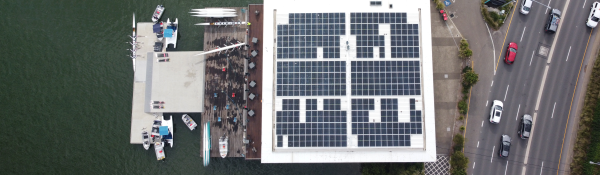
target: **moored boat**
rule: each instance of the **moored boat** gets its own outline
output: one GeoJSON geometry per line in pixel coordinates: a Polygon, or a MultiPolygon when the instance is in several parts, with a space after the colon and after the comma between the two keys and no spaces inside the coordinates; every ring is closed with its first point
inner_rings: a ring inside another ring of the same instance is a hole
{"type": "Polygon", "coordinates": [[[159,160],[164,160],[166,157],[164,151],[164,143],[162,142],[156,142],[154,145],[156,156],[158,161],[159,160]]]}
{"type": "Polygon", "coordinates": [[[190,130],[194,130],[197,126],[196,122],[187,114],[183,114],[182,119],[183,121],[190,130]]]}
{"type": "Polygon", "coordinates": [[[145,150],[148,150],[150,146],[150,142],[148,133],[147,131],[143,131],[142,134],[142,136],[143,146],[145,150]]]}
{"type": "Polygon", "coordinates": [[[160,130],[160,134],[167,143],[169,143],[170,147],[173,147],[173,127],[172,116],[171,116],[167,119],[163,116],[162,124],[160,130]]]}
{"type": "Polygon", "coordinates": [[[203,138],[203,163],[205,167],[209,165],[210,161],[211,140],[210,133],[210,123],[208,122],[202,127],[204,127],[203,138]]]}
{"type": "Polygon", "coordinates": [[[228,136],[222,136],[219,140],[219,151],[222,158],[225,158],[227,156],[228,150],[228,136]]]}
{"type": "Polygon", "coordinates": [[[156,8],[152,17],[152,19],[153,23],[157,23],[162,16],[165,9],[163,5],[157,5],[157,8],[156,8]]]}
{"type": "Polygon", "coordinates": [[[172,44],[174,49],[175,48],[176,48],[177,43],[178,27],[178,19],[176,18],[174,22],[171,22],[170,19],[167,19],[167,28],[164,32],[164,33],[166,40],[166,45],[172,44]]]}

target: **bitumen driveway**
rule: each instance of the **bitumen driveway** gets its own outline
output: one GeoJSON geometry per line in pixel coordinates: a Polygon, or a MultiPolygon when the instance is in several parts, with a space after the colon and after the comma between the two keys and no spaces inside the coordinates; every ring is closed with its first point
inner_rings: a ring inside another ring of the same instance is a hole
{"type": "MultiPolygon", "coordinates": [[[[506,22],[505,27],[509,26],[508,33],[500,45],[495,45],[495,61],[493,69],[476,69],[481,76],[481,71],[487,71],[493,74],[489,83],[479,82],[473,90],[481,90],[483,85],[489,87],[489,92],[483,92],[479,91],[480,95],[474,95],[471,100],[466,136],[468,140],[465,146],[465,153],[470,159],[468,170],[469,174],[568,174],[568,150],[572,147],[571,143],[574,121],[577,117],[569,114],[581,104],[573,100],[581,100],[580,96],[574,97],[582,90],[578,80],[584,69],[593,54],[589,54],[596,46],[588,46],[588,39],[595,37],[591,29],[584,25],[592,2],[580,1],[566,1],[536,0],[529,15],[522,15],[516,9],[506,22]],[[548,34],[544,32],[544,26],[551,10],[544,6],[560,9],[562,13],[559,31],[555,34],[548,34]],[[534,116],[534,126],[531,138],[527,140],[520,139],[517,134],[519,120],[525,114],[530,114],[534,116]],[[501,122],[497,124],[488,123],[490,106],[493,100],[499,100],[504,102],[504,109],[501,122]],[[501,134],[512,136],[512,144],[509,158],[498,158],[498,152],[501,134]],[[502,60],[506,52],[506,47],[512,41],[519,45],[516,61],[511,65],[505,64],[502,60]],[[579,91],[574,91],[577,86],[579,91]]],[[[486,79],[485,75],[479,77],[486,79]]],[[[516,8],[522,7],[518,4],[516,8]]],[[[486,66],[485,61],[481,61],[486,66]]]]}

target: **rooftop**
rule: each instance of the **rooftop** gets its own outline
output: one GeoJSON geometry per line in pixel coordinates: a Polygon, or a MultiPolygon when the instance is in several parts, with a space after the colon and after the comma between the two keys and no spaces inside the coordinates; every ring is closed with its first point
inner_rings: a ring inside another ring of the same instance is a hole
{"type": "Polygon", "coordinates": [[[435,134],[431,45],[431,31],[428,1],[403,2],[401,5],[386,1],[379,3],[361,0],[323,2],[314,0],[298,1],[285,0],[281,1],[265,0],[264,15],[275,18],[264,18],[264,35],[261,39],[265,41],[262,48],[264,68],[273,67],[273,69],[263,69],[262,94],[262,148],[261,162],[266,163],[366,162],[416,162],[435,161],[435,134]]]}

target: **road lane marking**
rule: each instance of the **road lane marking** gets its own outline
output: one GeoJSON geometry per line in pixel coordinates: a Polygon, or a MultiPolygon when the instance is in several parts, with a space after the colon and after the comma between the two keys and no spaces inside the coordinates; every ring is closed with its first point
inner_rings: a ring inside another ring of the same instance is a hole
{"type": "Polygon", "coordinates": [[[484,121],[482,121],[481,127],[483,127],[484,121]]]}
{"type": "Polygon", "coordinates": [[[504,99],[503,101],[506,101],[506,97],[509,87],[509,85],[507,85],[507,87],[504,99]]]}
{"type": "Polygon", "coordinates": [[[507,160],[505,171],[505,175],[506,175],[508,165],[508,161],[507,160]]]}
{"type": "Polygon", "coordinates": [[[477,147],[478,149],[479,143],[479,142],[478,140],[477,147]]]}
{"type": "Polygon", "coordinates": [[[525,31],[526,29],[526,27],[524,27],[524,29],[522,33],[522,35],[520,41],[521,42],[525,31]]]}
{"type": "Polygon", "coordinates": [[[515,120],[517,120],[519,111],[520,109],[520,105],[519,103],[517,114],[515,120]]]}
{"type": "Polygon", "coordinates": [[[490,162],[492,162],[494,154],[495,147],[494,145],[491,158],[490,162]]]}
{"type": "Polygon", "coordinates": [[[489,102],[489,100],[487,100],[486,103],[486,108],[489,102]]]}
{"type": "Polygon", "coordinates": [[[553,116],[555,108],[556,102],[555,103],[553,109],[551,118],[553,118],[553,116]]]}
{"type": "Polygon", "coordinates": [[[550,0],[547,6],[545,14],[547,14],[547,10],[550,8],[549,4],[550,5],[551,0],[550,0]]]}
{"type": "Polygon", "coordinates": [[[571,45],[569,48],[568,54],[566,60],[567,61],[568,61],[571,48],[571,45]]]}
{"type": "MultiPolygon", "coordinates": [[[[492,81],[491,86],[493,86],[494,81],[492,81]]],[[[486,106],[487,106],[487,105],[486,104],[486,106]]]]}
{"type": "MultiPolygon", "coordinates": [[[[587,50],[591,36],[594,29],[592,27],[592,29],[590,32],[584,53],[578,74],[576,81],[576,82],[572,97],[569,111],[567,121],[565,126],[565,130],[563,136],[563,138],[561,146],[561,150],[559,158],[557,173],[560,172],[560,166],[562,155],[563,148],[564,146],[564,142],[566,135],[567,128],[569,123],[570,114],[572,107],[574,96],[577,88],[578,82],[579,77],[581,73],[581,69],[584,61],[585,60],[585,56],[587,52],[587,50]]],[[[570,0],[567,1],[567,6],[564,8],[568,7],[568,2],[569,4],[570,0]]]]}
{"type": "Polygon", "coordinates": [[[587,0],[584,0],[584,2],[582,8],[585,8],[585,5],[587,0]]]}
{"type": "Polygon", "coordinates": [[[473,162],[473,170],[475,167],[476,162],[473,162]]]}
{"type": "MultiPolygon", "coordinates": [[[[488,23],[484,23],[486,24],[486,28],[487,28],[490,38],[492,42],[491,42],[493,47],[493,51],[492,62],[492,67],[494,67],[493,60],[493,59],[495,56],[495,47],[491,33],[487,24],[488,23]]],[[[494,69],[494,75],[496,75],[496,69],[494,69]]]]}
{"type": "Polygon", "coordinates": [[[530,61],[529,67],[530,66],[531,66],[532,61],[535,51],[533,51],[532,54],[530,61]]]}
{"type": "MultiPolygon", "coordinates": [[[[510,18],[509,23],[507,31],[506,31],[504,40],[502,46],[504,46],[506,39],[507,35],[509,32],[512,21],[512,19],[514,15],[515,9],[517,8],[513,8],[513,11],[511,15],[511,20],[510,18]]],[[[501,53],[499,54],[497,63],[494,70],[494,75],[496,75],[496,71],[499,64],[500,58],[502,54],[503,50],[504,49],[501,49],[501,53]]],[[[518,0],[517,0],[517,4],[518,4],[518,0]]],[[[486,24],[487,26],[487,23],[486,24]]]]}
{"type": "Polygon", "coordinates": [[[540,175],[542,174],[543,166],[543,160],[542,163],[540,170],[540,175]]]}

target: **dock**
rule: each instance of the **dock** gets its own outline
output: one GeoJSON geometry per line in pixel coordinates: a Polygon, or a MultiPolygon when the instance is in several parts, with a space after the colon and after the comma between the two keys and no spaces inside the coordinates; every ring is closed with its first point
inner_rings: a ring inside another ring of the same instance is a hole
{"type": "MultiPolygon", "coordinates": [[[[244,132],[246,97],[246,79],[245,75],[247,62],[246,57],[248,56],[247,47],[239,47],[238,49],[204,55],[206,64],[205,71],[204,111],[201,118],[201,123],[210,122],[211,144],[210,157],[220,157],[218,146],[218,139],[222,136],[229,136],[229,148],[227,157],[243,157],[247,151],[244,142],[244,132]]],[[[238,43],[248,43],[248,39],[246,31],[248,25],[235,25],[233,26],[204,26],[204,51],[208,51],[238,43]]],[[[247,22],[248,7],[210,7],[213,8],[222,8],[235,9],[237,13],[237,17],[233,18],[225,18],[217,19],[205,18],[205,22],[211,22],[238,21],[247,22]]],[[[202,150],[199,156],[204,157],[202,150]]],[[[200,148],[203,148],[202,141],[200,148]]]]}
{"type": "Polygon", "coordinates": [[[248,100],[248,109],[255,111],[255,117],[248,117],[247,137],[250,141],[248,147],[249,151],[246,155],[246,159],[251,160],[259,160],[261,157],[261,144],[262,106],[262,98],[259,93],[262,92],[262,86],[263,82],[262,77],[263,68],[262,59],[262,55],[260,51],[264,46],[262,45],[263,39],[263,4],[251,4],[249,7],[249,21],[251,24],[249,28],[249,38],[257,38],[258,40],[257,44],[250,43],[251,49],[248,49],[248,55],[250,55],[251,50],[259,50],[258,55],[255,57],[250,59],[250,62],[254,62],[256,64],[256,68],[249,70],[248,82],[255,81],[257,82],[256,87],[248,89],[250,93],[258,94],[257,99],[252,100],[248,100]]]}

